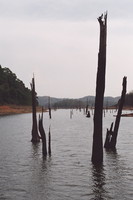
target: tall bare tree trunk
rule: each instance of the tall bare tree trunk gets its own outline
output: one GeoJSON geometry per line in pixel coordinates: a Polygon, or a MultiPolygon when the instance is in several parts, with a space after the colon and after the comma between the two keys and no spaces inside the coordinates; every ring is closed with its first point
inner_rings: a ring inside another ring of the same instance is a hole
{"type": "Polygon", "coordinates": [[[35,85],[35,81],[33,76],[31,85],[32,99],[32,137],[31,142],[36,143],[38,143],[40,140],[40,138],[38,134],[37,122],[36,113],[36,98],[35,85]]]}
{"type": "Polygon", "coordinates": [[[94,121],[94,127],[93,138],[92,157],[92,163],[95,164],[99,164],[103,162],[103,150],[102,131],[102,127],[103,109],[103,102],[104,98],[105,82],[106,64],[106,48],[107,22],[107,12],[106,14],[102,14],[98,19],[100,26],[100,42],[99,46],[98,63],[97,79],[96,84],[96,95],[95,102],[94,121]]]}

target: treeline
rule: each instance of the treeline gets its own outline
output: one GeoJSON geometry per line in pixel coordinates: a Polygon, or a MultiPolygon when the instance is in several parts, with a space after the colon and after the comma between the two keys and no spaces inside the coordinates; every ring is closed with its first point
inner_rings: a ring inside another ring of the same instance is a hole
{"type": "Polygon", "coordinates": [[[4,68],[0,66],[0,103],[1,105],[6,104],[26,105],[31,105],[31,91],[27,88],[25,86],[23,82],[17,78],[17,76],[8,68],[4,67],[4,68]]]}
{"type": "MultiPolygon", "coordinates": [[[[31,90],[25,87],[24,83],[20,80],[17,78],[16,74],[12,72],[9,68],[3,67],[2,68],[0,64],[0,105],[7,104],[26,105],[31,105],[31,90]]],[[[52,104],[51,107],[56,109],[59,108],[77,108],[84,107],[87,105],[87,101],[84,101],[76,99],[64,99],[52,104]]],[[[125,100],[125,104],[123,105],[133,107],[133,91],[129,92],[131,93],[126,94],[125,100]]],[[[89,106],[93,106],[93,102],[89,101],[89,106]]]]}
{"type": "MultiPolygon", "coordinates": [[[[84,101],[76,99],[64,99],[62,100],[51,104],[51,107],[56,109],[61,108],[65,109],[66,107],[66,109],[71,108],[85,108],[87,105],[87,103],[90,107],[94,106],[94,102],[93,101],[89,101],[88,104],[87,101],[84,101]]],[[[126,93],[125,100],[124,106],[131,107],[133,107],[133,91],[131,92],[127,94],[126,93]]],[[[113,106],[113,105],[111,102],[110,104],[107,100],[104,102],[104,106],[106,107],[109,106],[107,107],[113,106]]],[[[118,103],[114,104],[114,105],[115,106],[119,104],[119,101],[118,99],[118,103]]]]}
{"type": "Polygon", "coordinates": [[[73,108],[81,108],[85,106],[83,102],[75,99],[63,99],[63,100],[53,104],[52,107],[52,108],[56,109],[60,108],[64,109],[73,108]]]}
{"type": "Polygon", "coordinates": [[[126,94],[125,100],[125,104],[123,105],[133,107],[133,91],[129,92],[131,93],[126,94]]]}

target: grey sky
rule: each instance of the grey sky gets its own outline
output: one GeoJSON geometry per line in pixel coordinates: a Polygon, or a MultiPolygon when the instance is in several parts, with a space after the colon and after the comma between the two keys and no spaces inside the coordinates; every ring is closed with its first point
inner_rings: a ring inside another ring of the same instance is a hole
{"type": "Polygon", "coordinates": [[[97,57],[99,45],[99,25],[97,19],[103,12],[108,11],[107,59],[106,86],[105,95],[117,96],[121,94],[122,82],[123,76],[127,76],[128,85],[127,92],[133,90],[133,79],[132,77],[133,71],[133,14],[132,10],[133,6],[133,1],[129,0],[47,0],[0,0],[0,56],[0,64],[4,67],[9,67],[25,84],[28,87],[34,72],[36,80],[36,90],[39,95],[48,95],[58,97],[81,97],[87,95],[95,95],[95,88],[97,65],[97,57]]]}

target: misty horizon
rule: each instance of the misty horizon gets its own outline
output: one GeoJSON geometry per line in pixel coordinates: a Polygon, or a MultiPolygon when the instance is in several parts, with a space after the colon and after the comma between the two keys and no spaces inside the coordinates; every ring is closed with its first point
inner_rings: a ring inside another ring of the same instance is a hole
{"type": "Polygon", "coordinates": [[[99,25],[97,19],[102,13],[108,11],[107,44],[106,82],[105,89],[105,96],[118,96],[121,94],[122,82],[123,77],[127,76],[127,92],[133,91],[133,83],[132,74],[133,58],[132,54],[133,50],[133,42],[132,38],[133,32],[133,23],[132,25],[133,14],[132,10],[133,2],[126,0],[119,0],[116,2],[109,0],[96,1],[88,0],[68,0],[64,1],[60,0],[55,1],[53,0],[46,1],[46,0],[35,1],[27,0],[20,1],[16,0],[4,1],[6,0],[1,0],[0,7],[0,22],[1,28],[0,39],[1,47],[0,45],[1,66],[10,68],[25,84],[29,88],[33,73],[35,74],[36,84],[36,91],[39,96],[47,95],[50,96],[77,98],[88,94],[95,95],[96,79],[99,45],[99,25]]]}

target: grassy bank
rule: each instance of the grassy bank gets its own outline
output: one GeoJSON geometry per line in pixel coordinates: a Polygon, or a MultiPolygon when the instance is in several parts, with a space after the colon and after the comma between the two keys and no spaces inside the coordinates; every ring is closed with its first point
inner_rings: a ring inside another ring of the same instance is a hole
{"type": "MultiPolygon", "coordinates": [[[[32,112],[32,107],[30,106],[25,106],[11,105],[3,105],[1,106],[0,107],[0,115],[4,115],[15,114],[30,113],[32,112]]],[[[37,112],[40,112],[41,111],[41,107],[37,107],[37,112]]]]}

